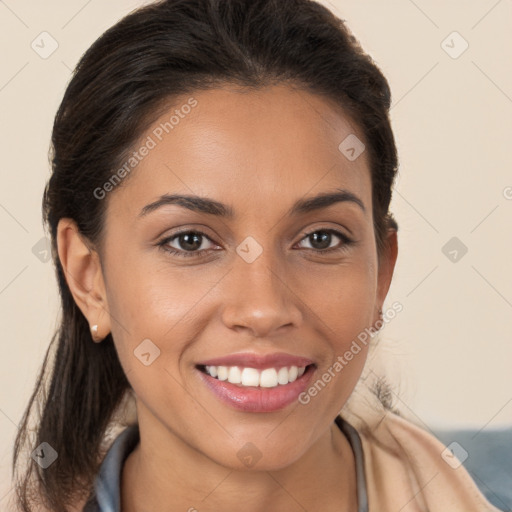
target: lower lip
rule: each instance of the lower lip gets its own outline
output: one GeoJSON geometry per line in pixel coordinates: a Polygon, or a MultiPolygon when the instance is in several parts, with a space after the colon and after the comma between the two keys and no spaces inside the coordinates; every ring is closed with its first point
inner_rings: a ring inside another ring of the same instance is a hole
{"type": "Polygon", "coordinates": [[[249,387],[242,387],[225,381],[221,381],[197,369],[203,381],[207,386],[220,400],[237,409],[246,412],[272,412],[282,409],[295,402],[297,402],[300,395],[307,387],[316,368],[312,365],[307,368],[304,374],[293,382],[286,385],[279,385],[273,388],[249,387]]]}

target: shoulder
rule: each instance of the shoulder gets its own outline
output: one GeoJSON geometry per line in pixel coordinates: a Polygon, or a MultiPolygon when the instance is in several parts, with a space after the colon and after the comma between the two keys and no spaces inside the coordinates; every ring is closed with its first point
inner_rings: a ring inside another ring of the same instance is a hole
{"type": "Polygon", "coordinates": [[[450,512],[495,512],[499,510],[489,503],[480,491],[465,468],[447,448],[434,435],[391,411],[386,411],[378,423],[359,431],[363,448],[368,490],[369,503],[380,503],[379,510],[414,510],[436,512],[450,510],[450,512]]]}

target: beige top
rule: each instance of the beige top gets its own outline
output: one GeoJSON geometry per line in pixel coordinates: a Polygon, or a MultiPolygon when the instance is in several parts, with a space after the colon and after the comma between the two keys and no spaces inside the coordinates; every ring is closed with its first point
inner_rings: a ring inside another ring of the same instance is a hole
{"type": "Polygon", "coordinates": [[[359,430],[364,456],[369,512],[495,512],[500,511],[487,501],[476,485],[467,471],[437,438],[409,421],[391,412],[387,411],[377,425],[370,429],[359,430]],[[444,458],[440,455],[445,452],[444,458]]]}

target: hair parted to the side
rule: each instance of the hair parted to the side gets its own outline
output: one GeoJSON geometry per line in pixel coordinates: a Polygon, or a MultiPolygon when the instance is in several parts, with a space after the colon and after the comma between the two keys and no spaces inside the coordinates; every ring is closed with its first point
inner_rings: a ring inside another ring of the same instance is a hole
{"type": "Polygon", "coordinates": [[[361,129],[370,161],[375,238],[378,254],[384,249],[387,230],[399,228],[389,212],[393,184],[398,165],[396,148],[389,118],[391,95],[387,80],[341,20],[320,4],[309,0],[163,0],[134,10],[105,32],[84,54],[77,65],[55,117],[49,154],[52,172],[44,192],[43,217],[50,236],[62,307],[60,324],[50,344],[16,438],[13,456],[13,468],[16,484],[16,506],[23,512],[38,510],[69,511],[73,503],[89,494],[105,450],[105,435],[127,393],[132,391],[118,359],[111,335],[99,343],[93,343],[88,323],[73,299],[58,257],[56,237],[59,219],[67,217],[76,222],[84,239],[101,254],[101,236],[108,197],[99,201],[92,192],[104,184],[121,165],[141,135],[179,96],[231,84],[252,89],[285,82],[296,88],[322,95],[337,103],[361,129]],[[42,442],[48,442],[58,454],[58,458],[48,469],[42,469],[28,455],[42,442]],[[33,420],[32,413],[37,404],[38,416],[33,420]]]}

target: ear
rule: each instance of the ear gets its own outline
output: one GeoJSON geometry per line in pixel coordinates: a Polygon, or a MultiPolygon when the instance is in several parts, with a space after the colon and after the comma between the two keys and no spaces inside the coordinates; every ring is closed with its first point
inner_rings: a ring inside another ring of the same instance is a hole
{"type": "Polygon", "coordinates": [[[397,230],[391,226],[387,232],[387,237],[385,243],[385,247],[379,261],[377,295],[377,303],[378,307],[382,307],[390,287],[398,253],[397,230]]]}
{"type": "Polygon", "coordinates": [[[76,303],[91,326],[97,325],[97,331],[91,334],[95,342],[99,342],[107,336],[111,329],[109,313],[102,270],[98,253],[87,244],[85,238],[80,233],[74,219],[64,218],[59,221],[57,231],[57,240],[58,254],[68,286],[76,303]]]}

